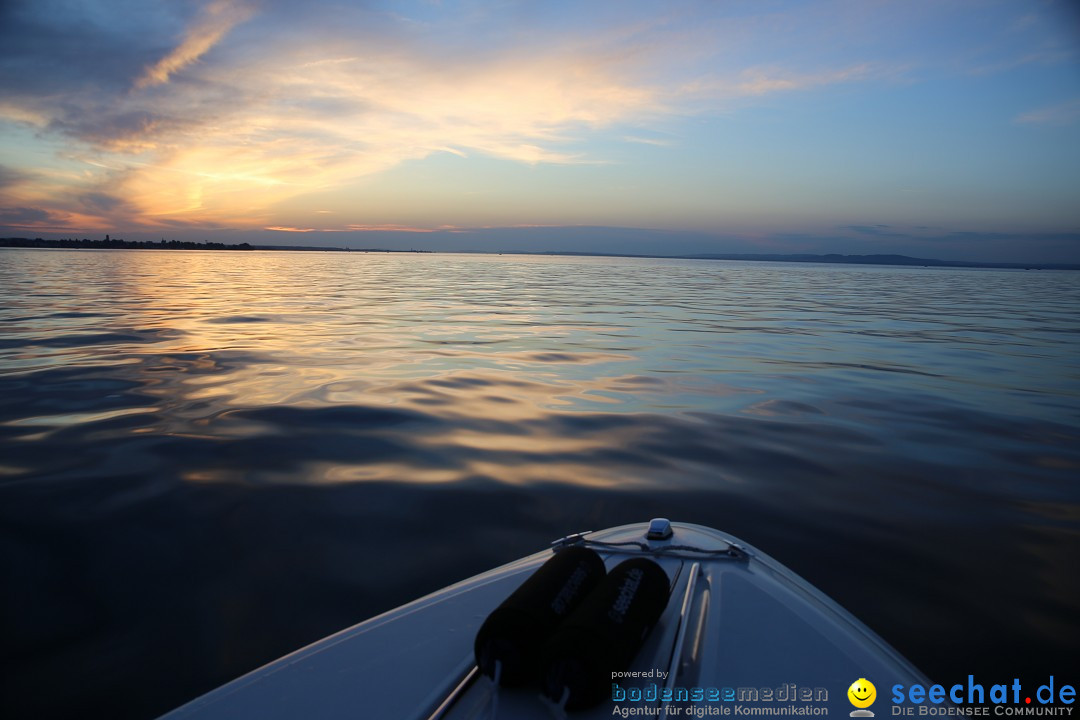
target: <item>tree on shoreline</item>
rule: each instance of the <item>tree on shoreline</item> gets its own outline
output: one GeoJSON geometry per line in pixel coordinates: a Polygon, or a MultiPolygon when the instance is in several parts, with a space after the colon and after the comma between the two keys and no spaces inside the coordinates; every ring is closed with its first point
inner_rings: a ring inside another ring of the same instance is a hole
{"type": "Polygon", "coordinates": [[[147,241],[128,241],[121,239],[113,239],[107,234],[103,240],[93,240],[85,238],[59,239],[0,238],[0,247],[31,248],[117,249],[153,249],[184,250],[250,250],[254,249],[249,243],[229,245],[223,243],[205,242],[201,243],[163,239],[159,242],[147,241]]]}

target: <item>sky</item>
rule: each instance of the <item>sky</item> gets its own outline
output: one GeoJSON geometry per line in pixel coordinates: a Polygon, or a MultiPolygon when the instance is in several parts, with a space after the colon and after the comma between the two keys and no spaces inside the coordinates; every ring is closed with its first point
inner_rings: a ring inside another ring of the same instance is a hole
{"type": "Polygon", "coordinates": [[[701,2],[452,0],[3,0],[0,4],[0,236],[202,240],[272,244],[484,251],[512,250],[653,253],[899,253],[924,257],[991,261],[1080,262],[1080,10],[1069,0],[716,0],[701,2]]]}

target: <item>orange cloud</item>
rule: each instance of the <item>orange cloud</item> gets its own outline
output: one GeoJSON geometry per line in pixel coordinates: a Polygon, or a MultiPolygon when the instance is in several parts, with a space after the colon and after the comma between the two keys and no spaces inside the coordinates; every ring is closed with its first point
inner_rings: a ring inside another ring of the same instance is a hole
{"type": "Polygon", "coordinates": [[[759,95],[779,91],[800,90],[827,85],[864,80],[871,74],[871,67],[864,63],[838,70],[809,74],[797,74],[774,69],[754,68],[743,72],[743,80],[734,86],[740,95],[759,95]]]}
{"type": "Polygon", "coordinates": [[[343,227],[311,228],[305,228],[279,225],[267,226],[263,229],[271,231],[299,233],[328,232],[389,232],[412,233],[455,232],[461,232],[466,229],[450,225],[441,225],[437,227],[417,227],[394,224],[350,224],[343,227]]]}
{"type": "Polygon", "coordinates": [[[173,51],[153,65],[147,68],[135,83],[135,89],[141,89],[166,83],[172,75],[195,62],[213,47],[236,25],[248,19],[253,12],[247,6],[230,0],[216,0],[206,7],[200,20],[190,28],[182,41],[173,51]]]}
{"type": "Polygon", "coordinates": [[[799,73],[780,67],[752,67],[742,70],[734,79],[730,77],[716,77],[685,83],[677,94],[684,98],[697,98],[720,101],[743,97],[764,95],[772,93],[806,90],[830,85],[895,76],[903,68],[887,68],[860,63],[847,67],[810,73],[799,73]]]}
{"type": "MultiPolygon", "coordinates": [[[[881,72],[866,65],[798,74],[778,68],[716,71],[697,83],[676,84],[664,67],[665,57],[688,44],[683,33],[664,34],[661,19],[611,29],[608,33],[561,37],[529,46],[506,44],[475,52],[449,52],[422,31],[383,42],[374,32],[295,36],[258,45],[238,44],[199,63],[236,26],[254,15],[249,0],[212,0],[165,57],[145,68],[135,83],[136,90],[101,104],[101,111],[72,115],[0,102],[0,117],[66,134],[83,144],[67,154],[85,163],[85,174],[70,182],[71,192],[48,191],[58,208],[62,197],[102,191],[125,200],[124,206],[73,209],[126,225],[173,226],[177,224],[312,231],[322,226],[300,198],[339,189],[406,163],[444,152],[467,158],[483,155],[530,165],[603,163],[585,143],[599,131],[616,127],[626,142],[664,146],[663,138],[650,137],[650,128],[665,117],[722,105],[725,100],[865,79],[881,72]],[[184,69],[200,83],[169,82],[184,69]]],[[[378,217],[359,204],[338,222],[338,228],[405,231],[404,227],[365,224],[369,221],[417,217],[403,196],[401,207],[380,206],[378,217]]],[[[706,54],[713,44],[696,44],[706,54]]]]}
{"type": "Polygon", "coordinates": [[[444,226],[436,228],[413,227],[394,224],[349,224],[346,229],[350,231],[359,231],[363,232],[384,231],[414,233],[426,233],[437,232],[441,230],[457,229],[450,226],[444,226]]]}
{"type": "MultiPolygon", "coordinates": [[[[439,152],[449,152],[466,158],[472,151],[528,164],[596,162],[579,152],[563,149],[584,129],[605,127],[632,117],[665,112],[659,90],[623,79],[609,64],[583,53],[552,52],[551,56],[525,59],[509,56],[500,61],[444,66],[418,56],[373,54],[300,62],[297,54],[281,51],[242,68],[200,68],[217,86],[258,88],[206,123],[197,125],[146,125],[146,135],[125,136],[124,146],[110,145],[112,151],[130,150],[140,156],[139,161],[117,159],[127,170],[122,177],[123,193],[142,214],[142,222],[152,225],[180,220],[220,226],[295,227],[273,214],[276,205],[299,195],[330,189],[439,152]]],[[[198,88],[171,88],[170,104],[196,104],[198,88]]],[[[406,230],[406,228],[360,225],[352,229],[406,230]]]]}

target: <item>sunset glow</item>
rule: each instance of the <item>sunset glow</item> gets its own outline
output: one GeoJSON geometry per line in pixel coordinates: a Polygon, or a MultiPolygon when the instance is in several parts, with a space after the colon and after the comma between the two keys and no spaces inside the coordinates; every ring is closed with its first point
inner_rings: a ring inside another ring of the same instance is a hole
{"type": "MultiPolygon", "coordinates": [[[[1029,0],[918,2],[884,2],[609,4],[427,2],[294,5],[276,0],[213,0],[196,3],[24,2],[3,5],[0,59],[0,232],[8,236],[120,235],[125,237],[295,243],[301,233],[319,233],[311,244],[410,246],[418,229],[439,249],[595,249],[589,234],[624,227],[672,233],[654,249],[730,252],[903,252],[943,257],[1080,260],[1080,66],[1078,16],[1063,2],[1029,0]],[[552,227],[544,238],[491,231],[526,225],[552,227]]],[[[627,240],[628,252],[654,246],[627,240]]]]}

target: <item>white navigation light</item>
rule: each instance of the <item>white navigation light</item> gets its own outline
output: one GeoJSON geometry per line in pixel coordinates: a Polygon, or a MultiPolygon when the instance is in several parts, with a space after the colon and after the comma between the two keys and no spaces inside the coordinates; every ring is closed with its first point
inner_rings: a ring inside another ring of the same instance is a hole
{"type": "Polygon", "coordinates": [[[646,538],[652,540],[662,540],[670,538],[673,533],[669,519],[664,518],[655,518],[650,521],[648,530],[646,534],[646,538]]]}

